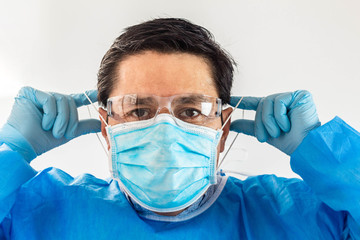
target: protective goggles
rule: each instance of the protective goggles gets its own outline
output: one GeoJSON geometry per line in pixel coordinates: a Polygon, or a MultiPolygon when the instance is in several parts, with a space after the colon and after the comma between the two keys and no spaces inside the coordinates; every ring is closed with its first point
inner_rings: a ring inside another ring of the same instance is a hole
{"type": "Polygon", "coordinates": [[[200,125],[206,124],[207,122],[221,116],[222,104],[221,99],[200,94],[187,94],[175,95],[168,97],[162,97],[154,95],[144,94],[128,94],[119,96],[112,97],[107,100],[107,115],[120,122],[132,122],[152,119],[156,117],[163,108],[167,108],[172,115],[177,119],[190,123],[200,125]]]}

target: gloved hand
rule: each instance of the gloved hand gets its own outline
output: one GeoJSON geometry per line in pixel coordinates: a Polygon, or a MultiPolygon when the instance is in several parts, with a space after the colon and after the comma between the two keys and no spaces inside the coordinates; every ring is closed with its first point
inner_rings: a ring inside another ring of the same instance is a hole
{"type": "MultiPolygon", "coordinates": [[[[248,110],[256,110],[255,120],[237,120],[232,122],[230,130],[254,136],[261,142],[267,142],[290,156],[310,131],[315,128],[321,125],[319,121],[315,106],[311,95],[308,91],[300,90],[295,92],[275,94],[263,98],[251,97],[244,97],[238,108],[248,110]]],[[[230,104],[234,107],[240,99],[240,97],[232,97],[230,104]]]]}
{"type": "MultiPolygon", "coordinates": [[[[6,123],[0,131],[0,141],[5,143],[18,152],[29,162],[37,156],[51,149],[61,145],[81,135],[100,131],[100,121],[95,119],[78,120],[78,116],[77,107],[89,104],[89,102],[83,93],[79,94],[65,95],[57,93],[49,93],[40,91],[30,87],[24,87],[19,92],[16,98],[10,115],[6,123]]],[[[87,91],[88,96],[93,102],[97,102],[97,90],[87,91]]]]}

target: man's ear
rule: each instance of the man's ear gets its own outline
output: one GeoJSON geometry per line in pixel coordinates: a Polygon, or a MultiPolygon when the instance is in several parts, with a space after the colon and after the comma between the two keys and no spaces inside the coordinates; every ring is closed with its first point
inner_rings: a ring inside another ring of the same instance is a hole
{"type": "MultiPolygon", "coordinates": [[[[230,130],[231,120],[231,118],[226,124],[223,129],[223,133],[220,142],[220,152],[223,152],[225,148],[225,143],[228,136],[230,130]]],[[[233,110],[231,107],[230,107],[223,110],[222,111],[222,118],[224,123],[228,118],[233,110]]]]}
{"type": "MultiPolygon", "coordinates": [[[[107,142],[108,150],[110,149],[110,144],[108,139],[106,130],[105,128],[106,126],[102,119],[100,117],[101,125],[101,130],[102,134],[106,141],[107,142]]],[[[107,111],[100,107],[99,109],[99,113],[100,113],[103,119],[107,120],[108,116],[107,115],[107,111]]]]}

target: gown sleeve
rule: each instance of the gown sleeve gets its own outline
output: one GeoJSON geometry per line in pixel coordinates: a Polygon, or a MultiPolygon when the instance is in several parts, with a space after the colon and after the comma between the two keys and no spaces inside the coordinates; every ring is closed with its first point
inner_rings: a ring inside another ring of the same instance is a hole
{"type": "Polygon", "coordinates": [[[7,234],[9,218],[10,218],[9,213],[15,201],[16,195],[16,190],[23,184],[33,177],[37,173],[29,164],[19,153],[12,150],[9,146],[5,144],[0,142],[0,239],[6,239],[7,234]]]}
{"type": "Polygon", "coordinates": [[[354,239],[360,239],[360,133],[348,125],[337,116],[332,121],[310,132],[300,145],[291,156],[291,166],[293,171],[300,175],[303,179],[312,189],[320,200],[336,211],[341,211],[345,212],[346,216],[344,233],[354,239]]]}

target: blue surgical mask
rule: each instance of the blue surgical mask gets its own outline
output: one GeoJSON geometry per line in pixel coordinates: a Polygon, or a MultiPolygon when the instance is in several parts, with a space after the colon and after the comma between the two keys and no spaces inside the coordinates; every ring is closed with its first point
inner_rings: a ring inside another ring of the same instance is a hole
{"type": "Polygon", "coordinates": [[[189,206],[205,193],[211,184],[216,184],[216,175],[217,147],[223,131],[184,122],[168,114],[160,114],[154,119],[120,124],[106,127],[110,146],[110,165],[113,178],[117,180],[126,194],[144,208],[157,212],[171,212],[180,210],[189,206]]]}

